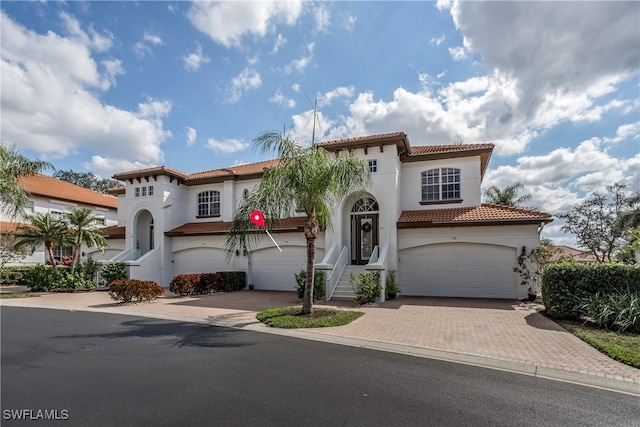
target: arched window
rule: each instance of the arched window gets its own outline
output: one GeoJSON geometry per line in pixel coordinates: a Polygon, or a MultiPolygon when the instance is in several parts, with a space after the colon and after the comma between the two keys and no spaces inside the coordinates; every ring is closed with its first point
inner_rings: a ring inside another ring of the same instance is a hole
{"type": "Polygon", "coordinates": [[[458,200],[461,198],[460,187],[460,169],[456,168],[437,168],[422,172],[421,176],[422,180],[422,201],[425,202],[437,201],[458,200]]]}
{"type": "Polygon", "coordinates": [[[246,187],[243,191],[242,196],[244,200],[247,200],[249,196],[249,191],[246,187]]]}
{"type": "Polygon", "coordinates": [[[198,194],[197,201],[197,217],[216,216],[220,215],[220,191],[205,191],[198,194]]]}
{"type": "Polygon", "coordinates": [[[362,198],[357,201],[354,204],[351,211],[352,213],[375,212],[379,211],[378,204],[376,200],[372,198],[362,198]]]}

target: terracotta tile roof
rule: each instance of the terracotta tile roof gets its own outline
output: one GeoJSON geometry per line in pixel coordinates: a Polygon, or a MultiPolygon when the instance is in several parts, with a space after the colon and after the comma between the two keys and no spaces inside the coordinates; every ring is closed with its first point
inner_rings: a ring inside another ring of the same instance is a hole
{"type": "MultiPolygon", "coordinates": [[[[208,222],[197,222],[187,223],[166,232],[165,235],[171,237],[175,236],[198,235],[221,234],[225,234],[228,230],[232,222],[216,221],[210,221],[208,222]]],[[[300,217],[281,219],[279,225],[269,230],[272,233],[286,232],[294,230],[302,230],[304,226],[304,218],[300,217]]]]}
{"type": "Polygon", "coordinates": [[[108,226],[110,227],[106,227],[102,228],[102,230],[104,237],[111,239],[124,239],[125,237],[125,227],[123,226],[108,226]]]}
{"type": "Polygon", "coordinates": [[[8,232],[15,233],[18,227],[22,225],[26,225],[28,224],[21,223],[2,221],[0,221],[0,232],[5,233],[3,232],[8,232]]]}
{"type": "Polygon", "coordinates": [[[409,140],[405,132],[395,132],[393,133],[389,133],[365,136],[348,138],[344,139],[320,142],[317,145],[329,151],[338,151],[353,148],[359,148],[375,146],[379,146],[385,144],[395,143],[398,148],[398,152],[402,158],[411,151],[409,140]]]}
{"type": "Polygon", "coordinates": [[[154,167],[129,171],[118,173],[111,178],[122,181],[131,180],[135,178],[154,177],[152,176],[164,175],[183,180],[187,178],[188,174],[172,168],[165,166],[158,166],[154,167]]]}
{"type": "Polygon", "coordinates": [[[19,183],[23,189],[34,195],[67,201],[75,202],[84,204],[117,209],[118,205],[118,201],[116,197],[99,193],[46,175],[38,174],[33,176],[24,176],[19,179],[19,183]]]}
{"type": "Polygon", "coordinates": [[[402,212],[397,222],[397,228],[416,228],[461,225],[459,226],[474,225],[501,225],[507,223],[528,223],[551,222],[552,218],[550,214],[537,211],[485,203],[479,206],[435,209],[407,210],[402,212]]]}
{"type": "Polygon", "coordinates": [[[112,195],[125,194],[126,192],[126,188],[123,184],[122,186],[114,187],[107,189],[107,192],[112,195]]]}
{"type": "Polygon", "coordinates": [[[242,178],[259,177],[263,174],[264,170],[275,167],[279,164],[279,160],[276,159],[270,160],[247,164],[238,165],[225,168],[218,169],[190,174],[185,181],[185,185],[197,185],[205,183],[219,182],[229,178],[242,178]]]}
{"type": "Polygon", "coordinates": [[[597,262],[596,257],[591,253],[587,251],[583,251],[578,249],[563,245],[549,246],[553,249],[557,249],[562,253],[553,253],[551,260],[553,262],[558,261],[562,257],[570,257],[579,262],[597,262]]]}
{"type": "Polygon", "coordinates": [[[412,147],[409,156],[420,156],[430,154],[458,153],[468,151],[489,150],[493,150],[495,144],[456,144],[452,145],[438,145],[416,146],[412,147]]]}

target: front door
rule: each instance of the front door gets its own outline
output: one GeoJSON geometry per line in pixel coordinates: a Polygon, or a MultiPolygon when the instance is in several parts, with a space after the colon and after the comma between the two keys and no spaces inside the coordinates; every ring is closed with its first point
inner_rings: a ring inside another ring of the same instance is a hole
{"type": "Polygon", "coordinates": [[[363,198],[356,202],[351,211],[351,264],[364,265],[368,263],[372,254],[373,250],[378,244],[378,206],[376,201],[371,198],[363,198]]]}

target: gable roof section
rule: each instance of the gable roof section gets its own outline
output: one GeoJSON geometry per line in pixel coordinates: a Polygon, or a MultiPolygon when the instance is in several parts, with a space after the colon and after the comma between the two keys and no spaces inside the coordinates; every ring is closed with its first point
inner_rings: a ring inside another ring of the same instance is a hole
{"type": "Polygon", "coordinates": [[[131,184],[135,178],[139,183],[144,177],[148,182],[149,178],[155,178],[158,176],[169,176],[171,180],[178,179],[179,182],[183,182],[188,176],[188,174],[166,166],[155,167],[128,171],[115,174],[112,178],[121,181],[129,181],[131,184]]]}
{"type": "Polygon", "coordinates": [[[32,176],[24,176],[20,177],[18,182],[23,189],[33,195],[43,197],[71,202],[82,203],[82,204],[108,208],[117,209],[118,205],[118,201],[116,197],[109,195],[105,195],[65,181],[41,174],[37,174],[32,176]]]}
{"type": "Polygon", "coordinates": [[[403,159],[412,150],[406,133],[402,132],[394,132],[396,133],[391,133],[349,138],[318,143],[317,145],[331,152],[337,152],[343,150],[347,150],[355,148],[365,148],[370,147],[387,145],[393,143],[398,147],[398,152],[401,159],[403,159]]]}
{"type": "Polygon", "coordinates": [[[463,144],[443,145],[421,146],[412,147],[410,153],[401,161],[406,162],[412,162],[445,159],[465,157],[476,156],[480,156],[481,162],[480,166],[481,177],[483,177],[488,165],[492,153],[494,148],[494,144],[486,143],[488,144],[463,144]]]}
{"type": "Polygon", "coordinates": [[[397,222],[397,229],[410,228],[445,227],[459,226],[499,225],[531,223],[537,224],[541,222],[547,223],[553,220],[550,214],[537,211],[485,203],[480,206],[416,210],[406,210],[402,212],[397,222]]]}
{"type": "MultiPolygon", "coordinates": [[[[189,186],[220,182],[231,179],[237,180],[244,179],[260,178],[266,169],[274,167],[280,162],[276,159],[218,169],[189,174],[165,166],[136,170],[115,174],[112,178],[122,181],[128,181],[132,184],[135,179],[140,183],[143,178],[148,182],[150,178],[155,179],[159,176],[169,176],[171,180],[177,179],[179,183],[189,186]]],[[[118,187],[109,190],[113,193],[120,191],[118,187]]]]}
{"type": "MultiPolygon", "coordinates": [[[[226,234],[230,227],[231,222],[217,221],[210,221],[208,222],[197,222],[187,223],[166,232],[164,234],[169,237],[203,235],[222,234],[226,234]]],[[[278,233],[296,231],[302,231],[304,227],[305,218],[301,217],[293,217],[291,218],[281,219],[278,225],[274,226],[270,231],[272,233],[278,233]]],[[[256,229],[257,233],[262,230],[256,229]]]]}

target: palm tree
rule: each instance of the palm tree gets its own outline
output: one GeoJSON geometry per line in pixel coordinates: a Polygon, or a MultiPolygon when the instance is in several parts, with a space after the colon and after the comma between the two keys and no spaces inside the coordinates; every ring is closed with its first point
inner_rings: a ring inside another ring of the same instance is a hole
{"type": "Polygon", "coordinates": [[[63,241],[65,227],[63,221],[49,213],[37,213],[27,217],[29,224],[19,226],[16,231],[17,237],[16,248],[27,248],[34,247],[43,242],[46,249],[45,256],[45,263],[49,258],[55,267],[55,259],[53,253],[53,249],[54,245],[59,244],[63,241]]]}
{"type": "Polygon", "coordinates": [[[93,214],[89,208],[71,208],[63,214],[66,229],[64,233],[66,239],[73,247],[71,270],[72,273],[79,262],[81,247],[83,243],[89,247],[97,247],[103,250],[107,243],[106,239],[98,227],[96,221],[100,218],[93,214]]]}
{"type": "Polygon", "coordinates": [[[255,190],[240,205],[234,214],[231,225],[225,244],[230,254],[238,250],[248,252],[248,245],[260,237],[248,217],[253,210],[262,210],[268,228],[297,211],[304,211],[305,219],[304,232],[307,244],[307,257],[305,291],[303,299],[302,314],[311,314],[313,309],[313,287],[316,240],[321,229],[325,228],[330,222],[332,204],[340,202],[345,196],[354,192],[362,192],[370,185],[370,172],[365,162],[345,152],[337,157],[314,144],[308,147],[300,146],[286,136],[275,132],[266,132],[252,141],[252,145],[264,153],[271,152],[277,153],[279,165],[264,172],[262,179],[255,190]]]}
{"type": "Polygon", "coordinates": [[[527,194],[517,197],[519,191],[524,190],[524,185],[518,182],[508,186],[507,186],[502,189],[494,185],[487,188],[484,192],[484,197],[487,202],[502,205],[513,207],[521,207],[523,203],[530,200],[532,196],[527,194]]]}
{"type": "Polygon", "coordinates": [[[23,156],[19,153],[14,145],[9,146],[5,146],[4,142],[0,140],[0,211],[4,212],[12,219],[16,218],[22,215],[28,200],[28,194],[19,184],[19,178],[23,176],[30,176],[49,168],[54,168],[50,163],[42,161],[33,161],[23,156]]]}

